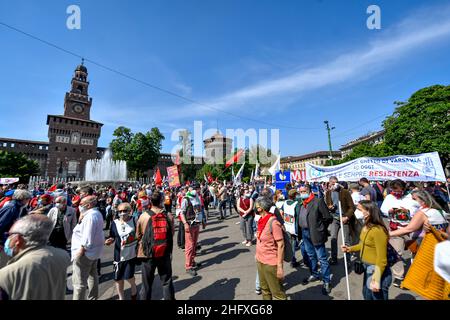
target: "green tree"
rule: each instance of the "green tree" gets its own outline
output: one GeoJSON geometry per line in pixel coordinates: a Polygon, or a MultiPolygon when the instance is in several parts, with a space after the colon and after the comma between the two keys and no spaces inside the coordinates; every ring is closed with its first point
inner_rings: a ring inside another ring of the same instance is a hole
{"type": "MultiPolygon", "coordinates": [[[[383,122],[385,133],[384,141],[377,145],[364,143],[355,147],[350,154],[340,161],[334,161],[335,164],[346,162],[357,158],[366,156],[371,157],[382,157],[401,154],[407,155],[438,151],[444,168],[450,163],[450,86],[436,85],[424,88],[416,92],[409,98],[407,102],[395,102],[397,107],[391,116],[387,117],[383,122]]],[[[330,165],[328,160],[326,165],[330,165]]]]}
{"type": "Polygon", "coordinates": [[[153,128],[144,134],[140,132],[134,134],[129,128],[121,126],[116,129],[113,134],[114,138],[110,144],[110,148],[112,151],[114,160],[123,160],[127,162],[127,167],[129,172],[138,178],[142,176],[144,172],[155,167],[158,162],[162,146],[162,142],[165,138],[157,127],[153,128]]]}
{"type": "Polygon", "coordinates": [[[383,126],[386,130],[384,142],[385,152],[388,155],[401,154],[415,154],[435,151],[439,152],[444,167],[449,163],[450,159],[450,86],[434,85],[420,90],[415,93],[409,98],[407,102],[396,102],[398,106],[392,115],[383,122],[383,126]]]}
{"type": "Polygon", "coordinates": [[[0,177],[11,177],[20,178],[20,182],[24,183],[28,182],[30,176],[39,175],[40,170],[39,165],[37,161],[31,160],[22,153],[0,151],[0,177]]]}

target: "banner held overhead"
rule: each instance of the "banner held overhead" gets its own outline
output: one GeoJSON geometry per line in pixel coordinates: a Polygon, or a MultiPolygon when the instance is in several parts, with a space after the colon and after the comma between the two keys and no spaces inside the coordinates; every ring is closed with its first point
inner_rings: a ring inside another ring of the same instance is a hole
{"type": "Polygon", "coordinates": [[[406,155],[398,155],[387,157],[378,158],[372,157],[362,157],[339,165],[326,167],[314,165],[310,163],[306,163],[306,179],[309,181],[327,181],[331,176],[335,176],[342,181],[359,181],[359,179],[364,177],[370,180],[381,180],[379,181],[400,179],[406,181],[446,181],[445,175],[438,152],[423,153],[423,154],[404,156],[406,155]]]}

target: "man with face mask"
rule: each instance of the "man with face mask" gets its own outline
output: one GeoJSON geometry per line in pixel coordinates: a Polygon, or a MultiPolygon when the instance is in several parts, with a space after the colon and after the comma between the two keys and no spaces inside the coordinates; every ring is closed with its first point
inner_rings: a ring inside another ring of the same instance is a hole
{"type": "Polygon", "coordinates": [[[9,231],[9,236],[4,246],[4,250],[11,259],[6,267],[0,270],[0,292],[4,292],[0,296],[6,296],[11,300],[64,300],[66,289],[67,268],[70,264],[70,259],[68,253],[60,249],[49,246],[47,244],[52,228],[52,221],[43,215],[29,215],[20,219],[13,225],[9,231]]]}
{"type": "Polygon", "coordinates": [[[330,213],[324,201],[318,198],[312,193],[309,185],[301,186],[299,192],[302,202],[299,213],[298,226],[301,231],[306,253],[309,258],[309,267],[311,275],[303,280],[302,284],[306,285],[311,282],[322,280],[323,284],[322,293],[327,296],[331,291],[331,276],[325,244],[327,242],[328,234],[327,229],[329,224],[333,221],[333,217],[330,213]],[[318,268],[318,263],[320,260],[320,274],[318,268]]]}
{"type": "Polygon", "coordinates": [[[19,218],[23,215],[24,210],[26,213],[26,208],[31,198],[31,194],[26,190],[19,190],[14,191],[13,200],[9,204],[0,209],[0,268],[4,267],[10,258],[4,253],[3,247],[6,240],[4,235],[19,218]]]}
{"type": "Polygon", "coordinates": [[[183,223],[185,231],[185,266],[186,272],[192,276],[197,276],[196,270],[198,266],[194,260],[196,256],[198,238],[199,234],[201,219],[200,221],[199,217],[201,210],[201,205],[196,192],[195,188],[190,187],[186,195],[183,199],[181,207],[180,218],[183,223]]]}
{"type": "Polygon", "coordinates": [[[99,283],[97,269],[96,271],[97,262],[103,251],[104,238],[103,229],[103,218],[97,207],[97,201],[95,196],[87,196],[82,199],[79,206],[80,214],[79,222],[73,230],[71,251],[73,264],[73,286],[74,290],[73,297],[74,300],[85,300],[89,282],[88,300],[96,300],[98,297],[98,285],[99,283]]]}
{"type": "Polygon", "coordinates": [[[178,219],[179,223],[177,238],[177,244],[179,248],[184,250],[185,248],[185,235],[184,224],[182,220],[180,215],[181,213],[181,208],[183,200],[186,194],[186,187],[182,186],[184,187],[181,187],[180,191],[177,195],[176,208],[176,215],[178,219]]]}
{"type": "Polygon", "coordinates": [[[53,224],[53,229],[49,239],[49,241],[52,246],[66,250],[67,244],[71,239],[73,230],[77,224],[76,211],[75,209],[67,205],[67,201],[65,196],[58,196],[55,201],[55,207],[49,211],[48,216],[53,224]]]}
{"type": "Polygon", "coordinates": [[[328,208],[334,219],[331,225],[331,254],[330,265],[336,265],[338,262],[337,257],[338,253],[337,242],[338,234],[341,226],[340,221],[341,214],[342,214],[343,229],[346,244],[349,245],[356,243],[355,220],[354,214],[355,208],[350,192],[342,187],[342,185],[338,183],[337,177],[330,177],[329,182],[329,188],[325,194],[325,201],[328,207],[328,208]],[[341,204],[342,213],[339,213],[339,201],[341,204]]]}

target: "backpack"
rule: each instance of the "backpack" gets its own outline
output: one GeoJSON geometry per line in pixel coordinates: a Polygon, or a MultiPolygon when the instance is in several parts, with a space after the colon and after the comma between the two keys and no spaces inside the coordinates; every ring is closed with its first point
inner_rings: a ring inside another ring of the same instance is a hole
{"type": "Polygon", "coordinates": [[[156,213],[150,210],[150,219],[144,232],[142,240],[142,244],[143,252],[146,257],[155,258],[160,258],[166,255],[170,250],[170,241],[172,236],[170,223],[165,213],[164,212],[156,213]]]}
{"type": "MultiPolygon", "coordinates": [[[[289,233],[285,230],[284,226],[282,226],[283,235],[284,243],[284,261],[289,263],[292,261],[293,257],[293,251],[291,241],[291,237],[289,233]]],[[[274,220],[276,220],[276,217],[275,219],[271,219],[269,227],[270,227],[270,231],[272,234],[272,225],[274,220]]]]}

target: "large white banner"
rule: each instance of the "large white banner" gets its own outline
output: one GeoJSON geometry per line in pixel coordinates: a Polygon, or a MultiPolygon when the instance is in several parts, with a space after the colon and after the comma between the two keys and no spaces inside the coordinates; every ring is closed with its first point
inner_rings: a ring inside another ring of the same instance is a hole
{"type": "Polygon", "coordinates": [[[314,165],[310,163],[306,163],[306,179],[309,181],[327,181],[331,176],[335,176],[341,181],[359,181],[360,178],[364,177],[370,180],[381,181],[399,179],[406,181],[445,181],[446,179],[438,152],[431,152],[422,154],[406,156],[402,155],[381,158],[365,157],[359,158],[339,165],[326,167],[314,165]]]}
{"type": "Polygon", "coordinates": [[[11,184],[15,183],[19,181],[19,178],[0,178],[0,184],[11,184]]]}

